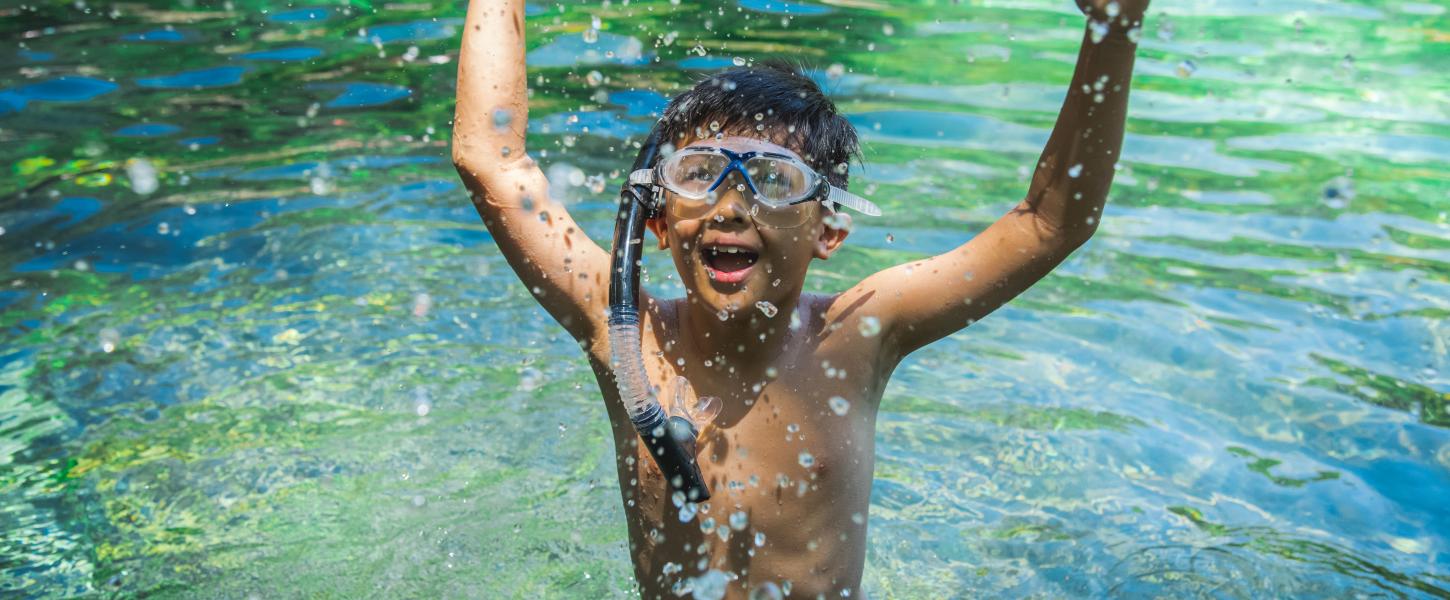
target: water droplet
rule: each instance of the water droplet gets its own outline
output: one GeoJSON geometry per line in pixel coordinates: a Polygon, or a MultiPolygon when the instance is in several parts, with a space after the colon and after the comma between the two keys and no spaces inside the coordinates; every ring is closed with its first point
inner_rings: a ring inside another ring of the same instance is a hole
{"type": "Polygon", "coordinates": [[[748,515],[742,511],[738,511],[731,514],[729,518],[729,522],[730,528],[736,531],[743,531],[748,525],[748,515]]]}
{"type": "Polygon", "coordinates": [[[170,234],[170,225],[166,222],[160,222],[157,226],[157,230],[158,234],[165,235],[170,234]]]}
{"type": "Polygon", "coordinates": [[[1089,22],[1090,38],[1093,43],[1100,43],[1107,35],[1109,31],[1109,23],[1092,20],[1089,22]]]}
{"type": "Polygon", "coordinates": [[[525,367],[519,370],[520,380],[519,379],[518,390],[527,392],[537,389],[542,385],[544,376],[542,372],[537,369],[530,367],[525,367]]]}
{"type": "Polygon", "coordinates": [[[698,600],[719,600],[724,597],[730,579],[721,571],[712,569],[704,574],[690,580],[693,588],[693,599],[698,600]]]}
{"type": "Polygon", "coordinates": [[[716,523],[713,517],[708,517],[701,521],[700,526],[702,533],[708,534],[714,531],[716,523]]]}
{"type": "Polygon", "coordinates": [[[593,44],[597,42],[599,37],[599,30],[591,27],[583,32],[581,37],[586,44],[593,44]]]}
{"type": "Polygon", "coordinates": [[[838,415],[843,416],[848,412],[850,405],[849,401],[839,396],[833,396],[827,401],[833,411],[838,415]]]}
{"type": "Polygon", "coordinates": [[[506,130],[511,122],[512,118],[512,112],[503,108],[493,110],[493,122],[496,129],[502,130],[506,130]]]}
{"type": "Polygon", "coordinates": [[[103,352],[108,353],[113,352],[119,343],[120,339],[120,335],[118,331],[112,328],[103,328],[99,333],[100,346],[103,352]]]}
{"type": "Polygon", "coordinates": [[[887,36],[892,36],[895,32],[894,27],[891,23],[887,23],[882,26],[882,30],[883,34],[887,36]]]}
{"type": "Polygon", "coordinates": [[[812,454],[807,451],[802,451],[798,457],[799,464],[804,467],[809,468],[815,464],[815,460],[812,454]]]}
{"type": "Polygon", "coordinates": [[[845,74],[845,66],[839,63],[835,63],[828,66],[826,70],[826,75],[831,79],[838,79],[845,74]]]}
{"type": "Polygon", "coordinates": [[[688,522],[694,518],[698,512],[698,505],[693,502],[687,502],[680,508],[679,517],[680,522],[688,522]]]}
{"type": "Polygon", "coordinates": [[[749,600],[783,600],[784,596],[779,587],[773,582],[766,581],[753,588],[749,596],[749,600]]]}
{"type": "Polygon", "coordinates": [[[874,316],[864,316],[858,324],[858,329],[862,337],[867,338],[872,338],[879,334],[881,330],[881,325],[879,319],[874,316]]]}
{"type": "Polygon", "coordinates": [[[1105,6],[1106,15],[1110,17],[1117,17],[1121,11],[1121,7],[1118,2],[1112,1],[1105,6]]]}
{"type": "Polygon", "coordinates": [[[1191,76],[1196,71],[1197,67],[1193,61],[1185,59],[1177,65],[1175,72],[1180,77],[1186,78],[1191,76]]]}
{"type": "Polygon", "coordinates": [[[762,532],[757,532],[754,537],[754,545],[759,547],[764,545],[766,541],[766,535],[762,532]]]}
{"type": "Polygon", "coordinates": [[[1074,164],[1067,172],[1068,176],[1072,178],[1076,178],[1080,176],[1082,172],[1083,168],[1083,164],[1074,164]]]}
{"type": "Polygon", "coordinates": [[[719,132],[721,128],[721,124],[717,121],[712,121],[709,123],[709,127],[712,132],[719,132]]]}
{"type": "Polygon", "coordinates": [[[778,313],[778,309],[771,303],[767,301],[756,301],[755,306],[768,318],[773,318],[778,313]]]}
{"type": "Polygon", "coordinates": [[[142,158],[134,158],[126,162],[125,168],[133,191],[141,195],[148,195],[155,192],[159,186],[158,176],[155,167],[149,160],[142,158]]]}
{"type": "Polygon", "coordinates": [[[717,312],[717,316],[721,322],[729,320],[730,313],[726,310],[722,308],[717,312]]]}
{"type": "Polygon", "coordinates": [[[1127,31],[1126,35],[1130,42],[1137,44],[1141,40],[1142,34],[1141,26],[1134,26],[1127,31]]]}
{"type": "Polygon", "coordinates": [[[732,59],[733,66],[741,67],[745,66],[747,61],[744,57],[737,56],[732,59]]]}
{"type": "Polygon", "coordinates": [[[591,70],[586,76],[586,82],[589,86],[594,87],[600,86],[603,83],[604,79],[603,75],[597,70],[591,70]]]}

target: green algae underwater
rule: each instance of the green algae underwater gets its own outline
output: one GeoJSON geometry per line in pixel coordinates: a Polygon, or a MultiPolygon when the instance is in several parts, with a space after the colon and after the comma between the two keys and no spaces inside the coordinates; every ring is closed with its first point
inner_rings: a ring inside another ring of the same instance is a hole
{"type": "MultiPolygon", "coordinates": [[[[0,595],[27,597],[630,597],[635,594],[606,416],[579,350],[519,285],[466,200],[447,157],[462,4],[438,1],[289,4],[256,1],[82,2],[7,3],[0,20],[0,270],[0,595]]],[[[1450,387],[1446,366],[1450,288],[1450,86],[1440,74],[1450,32],[1444,4],[1339,0],[1155,2],[1142,36],[1122,165],[1098,235],[1049,277],[987,319],[910,357],[897,371],[880,409],[865,588],[873,598],[1066,597],[1450,597],[1450,387]]],[[[851,180],[887,214],[858,225],[838,256],[813,268],[810,291],[835,292],[880,268],[941,252],[969,239],[1019,200],[1069,81],[1082,24],[1071,3],[1044,0],[659,2],[534,2],[528,11],[531,112],[530,148],[591,238],[607,244],[621,172],[667,98],[714,69],[779,55],[801,61],[863,134],[864,159],[851,180]]],[[[683,294],[666,254],[647,253],[647,287],[662,295],[683,294]]]]}

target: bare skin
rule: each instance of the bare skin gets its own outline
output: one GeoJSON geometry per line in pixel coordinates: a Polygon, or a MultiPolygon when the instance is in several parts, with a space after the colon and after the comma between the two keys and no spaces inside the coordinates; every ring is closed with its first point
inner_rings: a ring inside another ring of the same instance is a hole
{"type": "MultiPolygon", "coordinates": [[[[700,433],[698,461],[713,495],[693,519],[682,523],[661,473],[647,455],[617,393],[609,361],[606,324],[609,254],[584,235],[563,206],[549,200],[546,178],[523,149],[527,106],[524,54],[523,0],[473,0],[468,12],[460,61],[453,161],[502,253],[538,301],[585,347],[612,422],[620,487],[628,520],[631,554],[643,598],[674,597],[672,586],[713,569],[733,576],[726,598],[744,598],[757,586],[789,584],[789,597],[861,597],[877,409],[890,375],[908,353],[981,319],[1038,281],[1089,239],[1097,227],[1120,148],[1135,47],[1125,32],[1141,20],[1147,0],[1120,2],[1110,20],[1106,0],[1085,0],[1079,5],[1097,22],[1109,22],[1106,37],[1096,43],[1088,30],[1069,93],[1024,200],[992,225],[951,252],[878,272],[838,295],[801,294],[811,261],[829,259],[846,239],[849,227],[827,227],[822,206],[809,203],[806,224],[792,228],[765,227],[750,216],[750,200],[728,190],[705,216],[688,220],[668,214],[648,224],[671,254],[688,294],[682,299],[643,298],[643,348],[649,379],[666,394],[675,376],[686,377],[697,394],[721,398],[722,413],[700,433]],[[760,256],[742,281],[728,283],[712,278],[701,253],[720,246],[746,247],[760,256]],[[778,308],[773,318],[756,308],[759,301],[778,308]],[[702,531],[707,518],[729,535],[702,531]],[[742,529],[731,528],[731,514],[746,515],[742,529]]],[[[742,132],[702,143],[789,152],[766,133],[742,132]]]]}

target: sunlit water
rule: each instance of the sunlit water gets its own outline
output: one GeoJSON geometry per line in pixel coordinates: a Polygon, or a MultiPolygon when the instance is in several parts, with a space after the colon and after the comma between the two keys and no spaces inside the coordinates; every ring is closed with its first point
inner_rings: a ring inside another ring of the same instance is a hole
{"type": "MultiPolygon", "coordinates": [[[[57,2],[0,8],[0,370],[0,595],[136,594],[233,596],[628,597],[633,583],[605,413],[581,353],[519,285],[474,214],[446,157],[463,2],[363,0],[320,6],[178,1],[140,4],[57,2]]],[[[1444,76],[1450,26],[1443,3],[1301,0],[1156,1],[1141,44],[1124,157],[1099,234],[1046,280],[985,320],[912,356],[897,372],[881,406],[865,588],[874,597],[1450,597],[1450,386],[1446,365],[1450,303],[1450,89],[1444,76]]],[[[838,257],[816,265],[810,288],[833,292],[878,269],[957,246],[1015,204],[1056,115],[1081,37],[1081,21],[1067,0],[740,2],[539,3],[530,7],[531,147],[594,240],[607,243],[620,173],[665,100],[711,70],[774,55],[803,61],[863,133],[865,162],[852,187],[887,209],[884,218],[863,219],[838,257]]],[[[650,288],[679,293],[666,255],[650,255],[650,288]]]]}

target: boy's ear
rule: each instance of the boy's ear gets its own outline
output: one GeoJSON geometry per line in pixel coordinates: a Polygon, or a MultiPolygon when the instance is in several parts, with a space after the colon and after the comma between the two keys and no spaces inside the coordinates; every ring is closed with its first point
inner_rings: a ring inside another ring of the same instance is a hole
{"type": "Polygon", "coordinates": [[[819,234],[813,245],[813,256],[826,261],[842,244],[850,232],[852,221],[851,215],[841,212],[832,220],[837,221],[837,226],[823,224],[819,234]]]}
{"type": "Polygon", "coordinates": [[[666,234],[666,224],[664,218],[660,217],[647,219],[645,223],[646,227],[655,234],[658,240],[658,248],[662,250],[669,248],[668,237],[666,234]]]}

